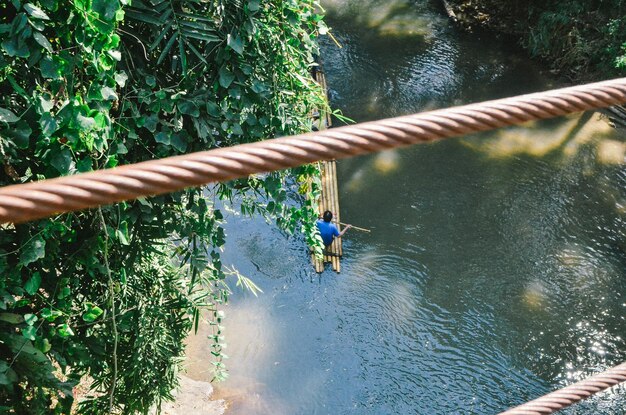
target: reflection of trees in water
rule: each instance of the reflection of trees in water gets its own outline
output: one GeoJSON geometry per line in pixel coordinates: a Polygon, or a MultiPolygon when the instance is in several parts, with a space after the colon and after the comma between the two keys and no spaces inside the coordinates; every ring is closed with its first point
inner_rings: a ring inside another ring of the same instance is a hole
{"type": "Polygon", "coordinates": [[[339,22],[343,25],[348,25],[370,33],[376,38],[395,37],[414,38],[411,40],[426,40],[432,37],[432,29],[434,21],[437,17],[444,18],[431,13],[427,14],[427,7],[408,0],[343,0],[325,0],[323,5],[331,22],[339,22]]]}

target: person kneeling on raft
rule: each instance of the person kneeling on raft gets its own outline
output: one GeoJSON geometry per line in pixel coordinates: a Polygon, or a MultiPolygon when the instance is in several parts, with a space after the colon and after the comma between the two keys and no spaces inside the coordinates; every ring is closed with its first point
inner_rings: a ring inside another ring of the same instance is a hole
{"type": "Polygon", "coordinates": [[[350,224],[346,225],[344,229],[340,232],[335,224],[331,222],[333,218],[333,213],[327,210],[323,214],[323,219],[319,219],[316,223],[317,227],[319,231],[324,244],[327,250],[329,248],[335,238],[340,238],[348,229],[352,227],[350,224]]]}

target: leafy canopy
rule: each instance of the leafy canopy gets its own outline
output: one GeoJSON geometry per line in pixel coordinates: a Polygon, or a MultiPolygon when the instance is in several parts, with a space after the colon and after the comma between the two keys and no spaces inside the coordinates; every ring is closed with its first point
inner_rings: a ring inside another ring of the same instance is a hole
{"type": "MultiPolygon", "coordinates": [[[[0,5],[0,186],[25,182],[306,131],[311,127],[309,115],[314,108],[327,110],[321,89],[309,78],[320,20],[312,1],[170,0],[37,0],[13,0],[0,5]]],[[[261,214],[275,219],[287,233],[301,228],[309,244],[314,244],[314,207],[302,194],[317,192],[317,167],[305,166],[291,173],[274,173],[223,184],[109,206],[0,229],[0,403],[4,410],[15,413],[68,413],[73,403],[72,388],[89,374],[90,395],[82,402],[81,413],[146,413],[151,406],[171,397],[186,334],[198,325],[201,310],[205,310],[215,333],[211,336],[216,378],[224,377],[221,303],[227,300],[226,274],[235,273],[243,285],[255,287],[243,277],[222,266],[220,254],[226,239],[219,205],[236,203],[243,214],[261,214]]]]}

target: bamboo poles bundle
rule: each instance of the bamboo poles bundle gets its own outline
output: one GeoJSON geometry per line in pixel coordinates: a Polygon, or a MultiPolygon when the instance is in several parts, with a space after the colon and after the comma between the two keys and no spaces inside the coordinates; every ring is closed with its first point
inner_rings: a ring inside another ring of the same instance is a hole
{"type": "MultiPolygon", "coordinates": [[[[337,179],[336,166],[336,160],[331,161],[324,161],[321,165],[321,194],[318,203],[320,214],[329,209],[333,213],[334,220],[339,231],[341,230],[339,211],[339,203],[337,179]]],[[[321,273],[324,269],[324,264],[330,262],[334,271],[340,273],[340,258],[342,254],[342,247],[341,238],[335,238],[330,246],[324,253],[322,259],[317,259],[314,253],[311,254],[312,262],[315,268],[316,272],[321,273]]],[[[318,120],[314,123],[320,131],[331,127],[331,114],[326,111],[322,114],[317,113],[318,120]]],[[[327,89],[326,80],[323,71],[316,71],[314,76],[316,80],[325,92],[327,89]]]]}

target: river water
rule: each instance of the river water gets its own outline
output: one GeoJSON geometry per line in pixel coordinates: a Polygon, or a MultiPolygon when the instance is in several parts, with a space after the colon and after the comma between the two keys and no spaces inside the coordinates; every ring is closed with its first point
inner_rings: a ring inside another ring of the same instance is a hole
{"type": "MultiPolygon", "coordinates": [[[[236,290],[225,308],[230,378],[216,387],[217,395],[228,400],[231,414],[493,414],[626,360],[626,273],[624,141],[595,114],[576,116],[338,162],[342,220],[373,230],[370,234],[350,230],[345,239],[341,275],[328,269],[320,275],[314,273],[301,238],[285,236],[263,221],[229,214],[225,260],[253,279],[265,292],[258,297],[236,290]]],[[[460,33],[445,16],[438,2],[348,0],[324,2],[330,26],[342,49],[325,37],[322,52],[333,106],[358,122],[552,88],[558,85],[512,44],[483,34],[460,33]]],[[[623,414],[626,406],[626,388],[618,388],[563,412],[567,414],[623,414]]],[[[199,380],[211,379],[206,327],[189,343],[189,376],[199,380]]]]}

